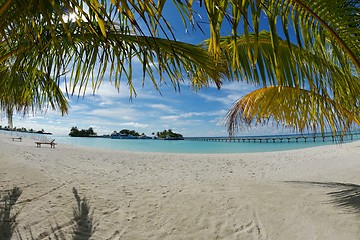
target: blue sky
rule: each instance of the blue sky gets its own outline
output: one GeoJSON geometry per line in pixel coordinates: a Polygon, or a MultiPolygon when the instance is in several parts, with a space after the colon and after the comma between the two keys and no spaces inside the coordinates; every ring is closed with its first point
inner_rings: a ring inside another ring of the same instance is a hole
{"type": "MultiPolygon", "coordinates": [[[[185,136],[227,136],[227,130],[224,124],[224,118],[227,112],[240,97],[254,90],[256,88],[243,82],[231,82],[225,79],[221,90],[217,90],[215,86],[204,88],[197,92],[192,91],[189,82],[182,84],[180,93],[174,91],[172,85],[163,84],[160,89],[162,96],[153,87],[150,80],[145,81],[145,86],[141,86],[141,76],[134,76],[134,82],[138,84],[136,88],[138,96],[130,101],[129,96],[129,90],[126,85],[126,80],[123,81],[119,93],[111,84],[107,78],[103,79],[103,83],[95,95],[88,93],[80,97],[75,96],[69,98],[71,108],[68,115],[62,117],[60,113],[49,110],[45,112],[27,115],[14,115],[14,126],[30,128],[37,130],[41,129],[57,134],[68,134],[71,127],[76,126],[80,129],[85,129],[92,127],[99,135],[108,134],[115,130],[128,129],[151,135],[151,133],[170,129],[185,136]]],[[[176,10],[169,8],[165,16],[171,16],[170,20],[178,40],[194,43],[198,43],[207,38],[199,31],[185,30],[179,17],[174,17],[178,14],[176,10]]],[[[270,125],[266,126],[255,127],[250,130],[245,129],[237,135],[258,135],[284,133],[283,129],[270,125]]],[[[2,116],[0,125],[7,125],[7,119],[2,116]]],[[[206,31],[208,27],[205,22],[202,26],[206,31]]]]}

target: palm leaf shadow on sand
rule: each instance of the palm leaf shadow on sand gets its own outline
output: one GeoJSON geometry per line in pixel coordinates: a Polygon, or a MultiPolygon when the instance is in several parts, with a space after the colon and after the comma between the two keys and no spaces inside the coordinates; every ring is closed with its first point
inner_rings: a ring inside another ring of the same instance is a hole
{"type": "MultiPolygon", "coordinates": [[[[70,222],[59,224],[55,219],[55,226],[51,226],[51,230],[46,232],[46,230],[37,237],[34,237],[29,227],[28,230],[31,240],[40,239],[69,240],[63,229],[69,226],[73,225],[71,235],[73,240],[86,240],[90,239],[96,228],[94,224],[93,218],[90,213],[90,207],[88,201],[85,197],[81,199],[75,187],[72,189],[76,202],[76,207],[73,208],[73,218],[70,222]]],[[[18,234],[18,239],[23,239],[19,232],[18,234]]],[[[0,237],[0,240],[4,239],[0,237]]]]}
{"type": "Polygon", "coordinates": [[[327,182],[317,182],[297,181],[290,181],[290,183],[295,183],[320,186],[326,188],[335,189],[327,193],[332,199],[330,203],[342,208],[351,213],[360,214],[360,185],[353,184],[349,183],[327,182]]]}
{"type": "Polygon", "coordinates": [[[12,213],[13,207],[16,203],[22,192],[19,187],[14,187],[12,190],[4,191],[5,193],[2,197],[0,193],[0,239],[4,240],[8,240],[12,239],[12,237],[16,229],[17,225],[16,218],[19,213],[20,212],[14,213],[16,214],[12,213]]]}
{"type": "Polygon", "coordinates": [[[77,188],[73,188],[73,193],[75,198],[77,202],[77,208],[74,208],[73,214],[75,223],[75,225],[73,229],[73,239],[76,240],[89,240],[92,235],[95,232],[96,228],[94,224],[92,214],[90,214],[90,207],[88,201],[85,197],[81,199],[76,189],[77,188]]]}

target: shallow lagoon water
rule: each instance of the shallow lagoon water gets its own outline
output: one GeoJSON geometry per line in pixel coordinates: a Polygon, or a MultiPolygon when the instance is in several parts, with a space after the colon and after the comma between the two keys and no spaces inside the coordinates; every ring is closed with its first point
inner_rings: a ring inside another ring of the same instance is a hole
{"type": "MultiPolygon", "coordinates": [[[[124,139],[94,138],[72,137],[61,135],[48,135],[13,132],[1,131],[1,133],[8,134],[14,136],[21,136],[33,139],[37,139],[48,140],[55,139],[57,143],[69,144],[69,145],[122,151],[143,152],[185,153],[196,153],[203,154],[208,153],[212,154],[233,153],[269,152],[300,149],[304,149],[312,147],[334,144],[341,144],[338,142],[332,142],[329,137],[324,143],[320,137],[314,143],[310,138],[306,143],[302,138],[297,143],[293,138],[289,143],[287,140],[274,142],[246,142],[229,142],[199,141],[187,140],[175,141],[165,140],[143,139],[124,139]]],[[[360,135],[354,135],[353,141],[360,140],[360,135]]],[[[345,142],[349,141],[351,139],[345,139],[345,142]]]]}
{"type": "Polygon", "coordinates": [[[209,153],[213,154],[220,153],[239,153],[262,152],[281,151],[285,150],[304,149],[311,147],[322,146],[332,144],[340,144],[329,141],[322,142],[319,138],[317,142],[309,142],[299,141],[298,143],[293,140],[290,142],[261,142],[222,142],[200,141],[187,140],[177,141],[158,140],[148,139],[119,139],[97,138],[80,138],[62,137],[56,137],[56,141],[60,143],[97,148],[125,151],[144,152],[155,152],[178,153],[201,153],[199,154],[209,153]]]}

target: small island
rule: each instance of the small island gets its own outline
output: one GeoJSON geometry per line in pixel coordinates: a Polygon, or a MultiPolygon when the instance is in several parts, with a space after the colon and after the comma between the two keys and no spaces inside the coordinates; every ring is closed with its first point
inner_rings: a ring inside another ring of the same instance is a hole
{"type": "Polygon", "coordinates": [[[74,127],[72,127],[70,131],[69,136],[74,137],[97,137],[97,133],[95,132],[94,131],[92,127],[90,127],[90,128],[86,130],[87,129],[83,129],[79,130],[76,126],[74,127]]]}
{"type": "Polygon", "coordinates": [[[152,139],[152,137],[149,137],[144,134],[145,133],[140,134],[140,133],[134,130],[123,129],[119,131],[120,132],[115,131],[109,136],[113,139],[152,139]]]}
{"type": "Polygon", "coordinates": [[[169,130],[165,130],[161,132],[157,132],[156,136],[157,136],[158,139],[167,140],[184,140],[183,136],[181,134],[173,132],[171,129],[167,129],[169,130]]]}
{"type": "Polygon", "coordinates": [[[47,132],[43,129],[39,130],[35,130],[31,128],[32,129],[27,129],[24,127],[19,128],[15,127],[11,127],[5,126],[4,127],[0,125],[0,130],[6,131],[19,132],[26,133],[43,134],[48,135],[52,135],[52,133],[51,132],[47,132]]]}
{"type": "MultiPolygon", "coordinates": [[[[118,132],[117,131],[113,131],[113,133],[106,135],[98,136],[97,134],[91,126],[89,129],[83,129],[79,130],[76,126],[72,127],[70,131],[69,136],[74,137],[92,137],[101,138],[122,139],[149,139],[170,140],[184,140],[183,136],[181,134],[173,132],[171,129],[165,130],[161,132],[157,132],[155,137],[151,137],[147,136],[143,133],[141,134],[135,130],[123,129],[118,132]]],[[[155,135],[154,131],[151,135],[155,135]]]]}

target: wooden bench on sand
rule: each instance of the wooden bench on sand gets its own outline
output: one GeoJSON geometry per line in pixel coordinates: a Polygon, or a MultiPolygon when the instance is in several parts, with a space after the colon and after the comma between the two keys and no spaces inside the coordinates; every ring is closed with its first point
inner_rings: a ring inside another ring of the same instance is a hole
{"type": "Polygon", "coordinates": [[[46,144],[50,145],[51,148],[55,148],[55,145],[58,143],[55,143],[55,139],[54,139],[50,142],[35,142],[38,148],[39,147],[40,148],[42,144],[46,144]]]}
{"type": "Polygon", "coordinates": [[[18,141],[22,142],[22,137],[12,137],[12,141],[18,140],[18,141]]]}

